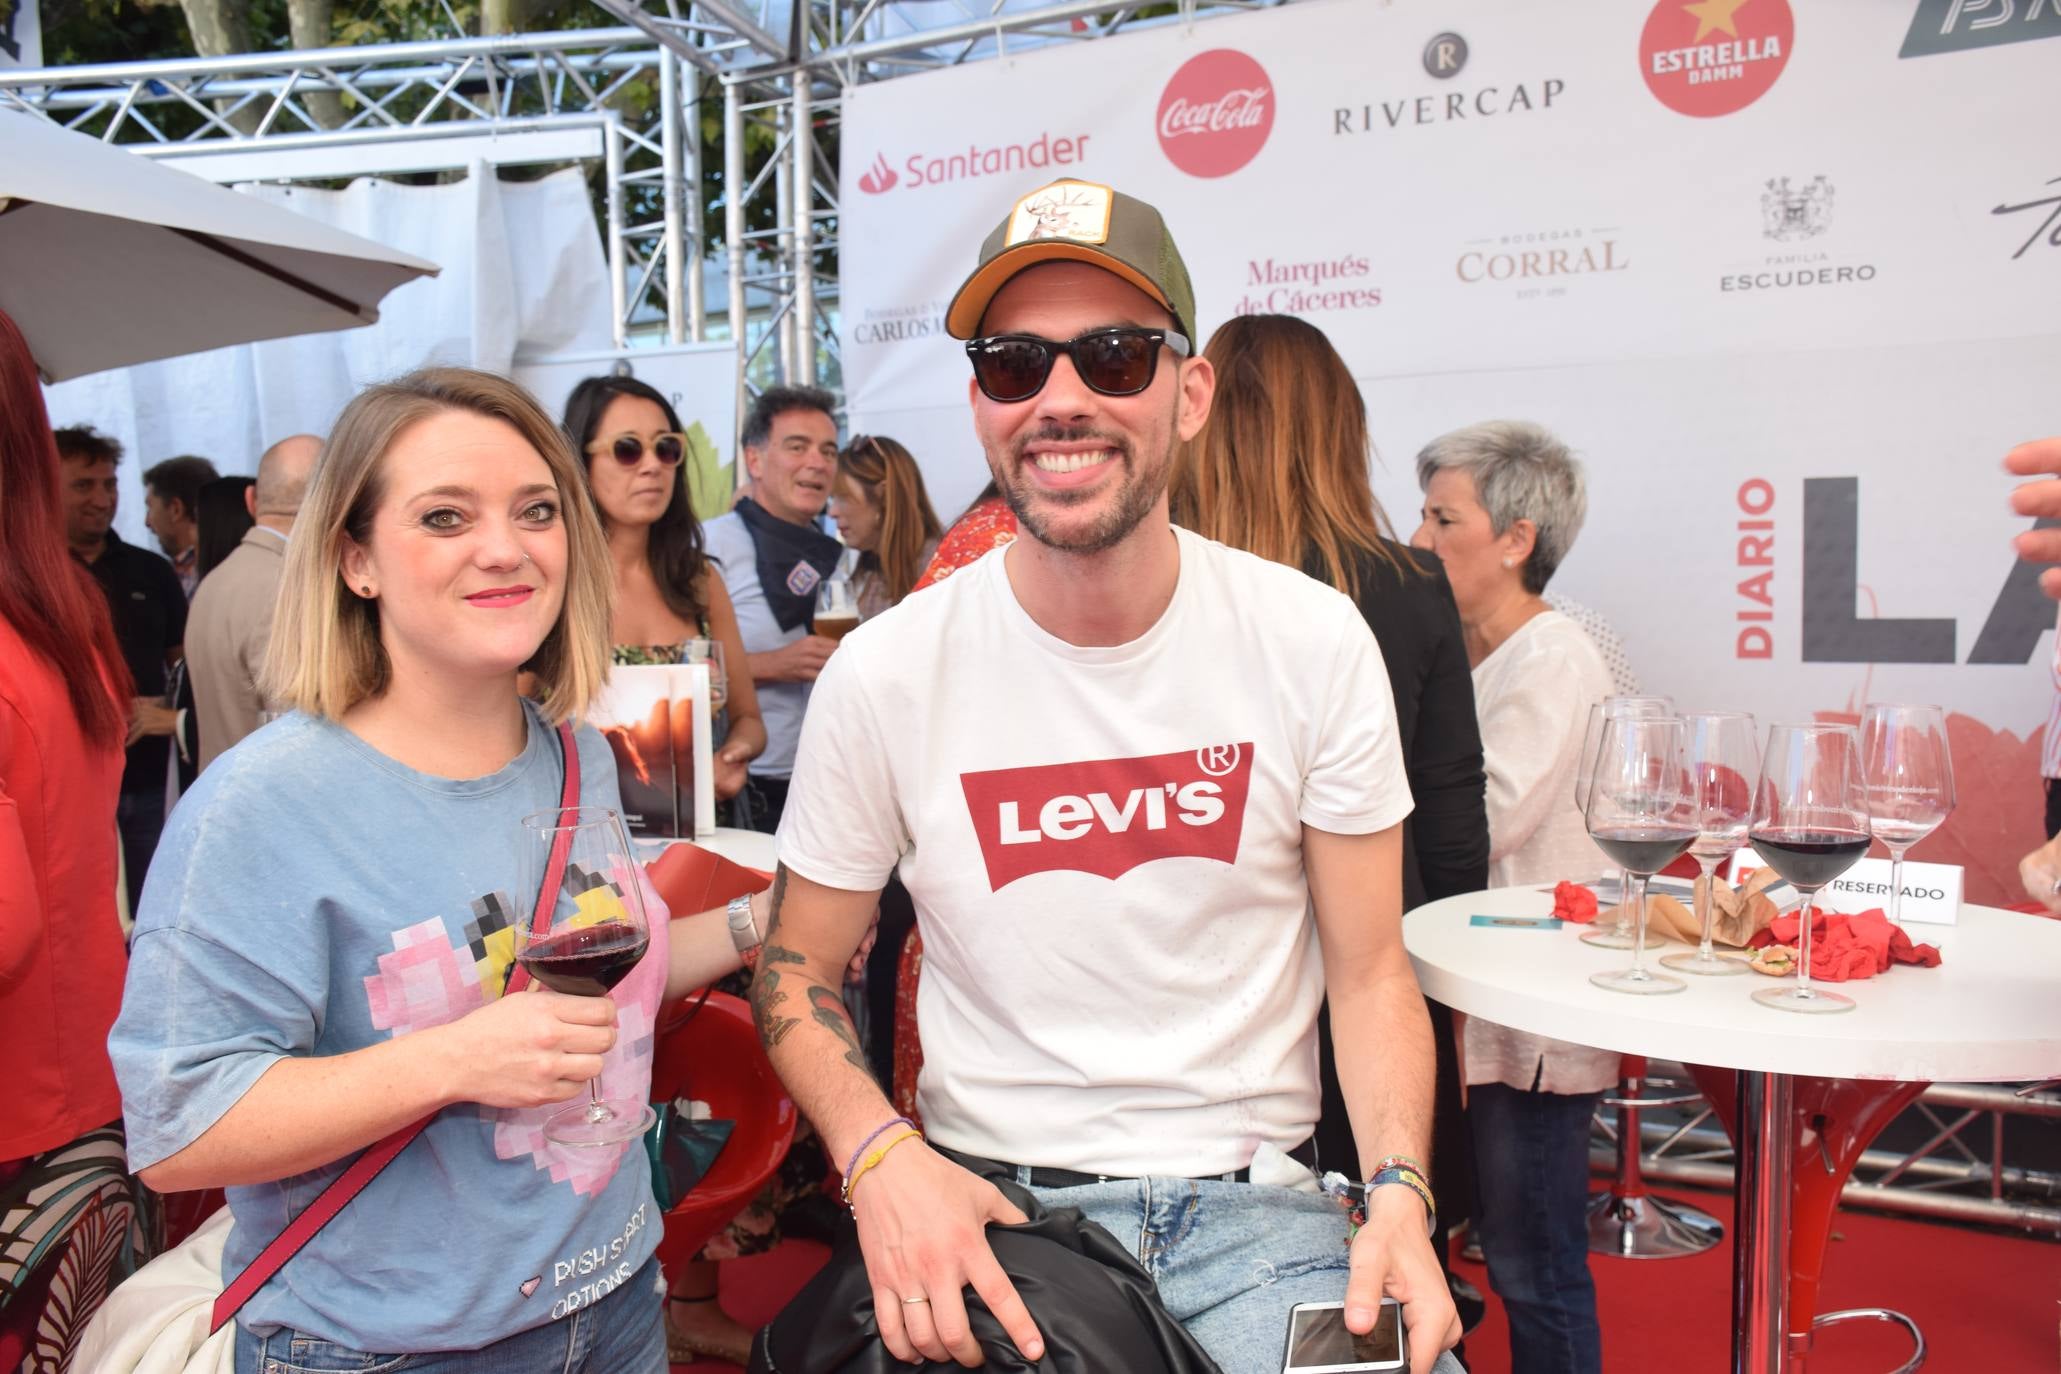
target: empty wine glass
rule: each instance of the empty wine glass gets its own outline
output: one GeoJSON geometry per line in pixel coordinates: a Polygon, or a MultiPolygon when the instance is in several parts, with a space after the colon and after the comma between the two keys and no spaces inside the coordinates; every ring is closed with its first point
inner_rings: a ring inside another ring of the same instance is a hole
{"type": "Polygon", "coordinates": [[[1755,1001],[1783,1010],[1804,1013],[1837,1013],[1853,1009],[1851,997],[1813,987],[1809,980],[1814,895],[1864,854],[1871,842],[1859,735],[1853,726],[1822,724],[1777,725],[1771,727],[1756,792],[1749,841],[1762,859],[1805,897],[1799,912],[1799,957],[1793,986],[1757,990],[1755,1001]]]}
{"type": "Polygon", "coordinates": [[[1904,853],[1945,821],[1956,801],[1944,714],[1937,706],[1866,705],[1861,726],[1864,776],[1870,831],[1888,850],[1892,861],[1889,920],[1900,921],[1904,853]]]}
{"type": "Polygon", "coordinates": [[[1603,722],[1587,815],[1590,837],[1636,881],[1633,960],[1629,969],[1591,974],[1591,982],[1608,990],[1636,994],[1678,993],[1686,986],[1680,979],[1653,973],[1645,967],[1647,889],[1651,876],[1680,856],[1698,836],[1686,752],[1684,722],[1673,718],[1620,717],[1603,722]]]}
{"type": "MultiPolygon", "coordinates": [[[[516,956],[532,978],[555,992],[603,997],[635,968],[649,950],[649,926],[627,834],[617,813],[606,807],[554,809],[525,816],[521,823],[521,886],[517,891],[516,956]],[[534,911],[549,872],[560,873],[556,899],[547,912],[534,911]]],[[[612,1145],[640,1137],[657,1118],[642,1098],[602,1098],[599,1075],[590,1081],[589,1102],[558,1112],[545,1122],[544,1137],[560,1144],[588,1147],[612,1145]]]]}
{"type": "Polygon", "coordinates": [[[1749,971],[1744,961],[1716,956],[1713,945],[1715,871],[1745,842],[1753,809],[1753,788],[1759,772],[1755,719],[1749,714],[1734,712],[1686,713],[1682,718],[1687,733],[1692,803],[1698,834],[1688,850],[1700,866],[1695,898],[1701,939],[1697,951],[1672,953],[1661,960],[1664,966],[1678,971],[1708,976],[1740,975],[1749,971]]]}
{"type": "MultiPolygon", "coordinates": [[[[1664,717],[1674,714],[1670,698],[1659,696],[1614,695],[1591,705],[1576,769],[1574,799],[1578,809],[1586,818],[1601,736],[1601,721],[1621,717],[1664,717]]],[[[1610,928],[1590,930],[1581,936],[1582,942],[1603,948],[1628,949],[1634,946],[1629,903],[1628,885],[1621,873],[1617,883],[1618,917],[1610,928]]],[[[1597,885],[1599,900],[1604,894],[1604,883],[1600,878],[1597,885]]]]}

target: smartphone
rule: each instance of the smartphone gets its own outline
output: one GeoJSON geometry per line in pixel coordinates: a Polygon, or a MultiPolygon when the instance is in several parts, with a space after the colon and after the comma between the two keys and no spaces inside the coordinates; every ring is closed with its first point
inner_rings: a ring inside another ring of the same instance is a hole
{"type": "Polygon", "coordinates": [[[1396,1371],[1406,1367],[1401,1307],[1393,1298],[1384,1298],[1371,1331],[1363,1336],[1347,1331],[1342,1302],[1296,1304],[1290,1312],[1283,1374],[1348,1374],[1353,1371],[1396,1371]]]}

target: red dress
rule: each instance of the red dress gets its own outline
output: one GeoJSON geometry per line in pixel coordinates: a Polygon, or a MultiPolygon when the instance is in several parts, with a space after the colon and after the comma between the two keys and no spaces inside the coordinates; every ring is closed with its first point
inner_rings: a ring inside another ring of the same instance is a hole
{"type": "Polygon", "coordinates": [[[0,620],[0,1044],[10,1047],[9,1090],[0,1096],[0,1162],[41,1154],[120,1118],[121,1100],[105,1044],[120,1004],[126,968],[125,942],[116,914],[117,854],[116,806],[124,760],[122,748],[97,746],[83,735],[65,685],[50,662],[31,652],[12,625],[0,620]]]}
{"type": "MultiPolygon", "coordinates": [[[[894,1065],[892,1097],[897,1112],[920,1124],[916,1103],[916,1087],[923,1059],[917,1022],[916,995],[922,960],[921,930],[912,929],[900,954],[893,1033],[894,1065]]],[[[976,504],[945,533],[932,560],[912,590],[928,587],[991,551],[1015,541],[1018,523],[1006,503],[998,496],[976,504]]]]}

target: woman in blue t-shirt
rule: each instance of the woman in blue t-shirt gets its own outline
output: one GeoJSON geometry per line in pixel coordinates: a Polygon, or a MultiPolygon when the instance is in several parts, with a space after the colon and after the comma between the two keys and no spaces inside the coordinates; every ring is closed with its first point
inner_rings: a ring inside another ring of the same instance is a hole
{"type": "Polygon", "coordinates": [[[579,767],[583,805],[618,805],[611,751],[590,727],[576,732],[576,757],[562,760],[554,723],[579,717],[606,675],[610,573],[605,541],[565,435],[517,385],[482,372],[432,368],[362,392],[338,418],[292,534],[268,663],[268,696],[295,707],[209,766],[172,815],[143,895],[122,1013],[109,1040],[123,1093],[132,1167],[160,1191],[226,1187],[233,1219],[223,1271],[236,1274],[362,1149],[432,1111],[434,1122],[240,1310],[238,1374],[310,1370],[523,1371],[659,1374],[665,1366],[654,1250],[660,1229],[641,1143],[578,1150],[544,1140],[542,1121],[599,1076],[606,1094],[647,1096],[659,1003],[734,969],[740,960],[720,912],[654,923],[649,954],[607,999],[502,990],[512,963],[520,817],[558,804],[564,767],[579,767]],[[517,695],[516,676],[528,671],[545,687],[544,709],[517,695]]]}

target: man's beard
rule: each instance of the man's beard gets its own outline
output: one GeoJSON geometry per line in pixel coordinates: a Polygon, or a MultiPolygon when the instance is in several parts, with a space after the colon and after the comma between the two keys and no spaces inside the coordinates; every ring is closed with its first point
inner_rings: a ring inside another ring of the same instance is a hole
{"type": "Polygon", "coordinates": [[[1052,426],[1020,439],[1011,452],[1007,475],[996,473],[998,490],[1021,528],[1046,547],[1086,556],[1109,550],[1127,537],[1154,507],[1166,489],[1171,461],[1160,461],[1149,474],[1141,476],[1131,445],[1118,437],[1088,428],[1052,426]],[[1024,448],[1033,443],[1074,443],[1092,440],[1106,444],[1124,471],[1109,509],[1085,527],[1063,532],[1055,528],[1053,507],[1065,509],[1103,498],[1101,491],[1045,490],[1033,487],[1032,480],[1024,475],[1024,448]]]}

